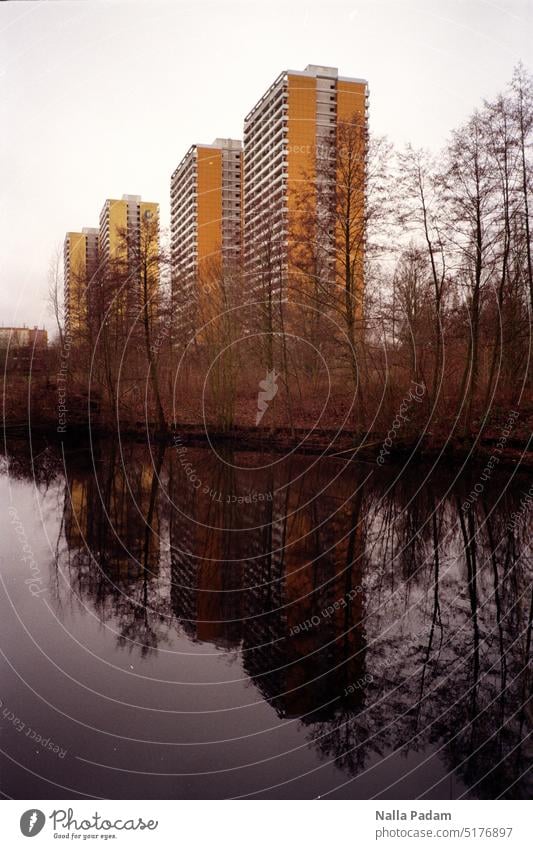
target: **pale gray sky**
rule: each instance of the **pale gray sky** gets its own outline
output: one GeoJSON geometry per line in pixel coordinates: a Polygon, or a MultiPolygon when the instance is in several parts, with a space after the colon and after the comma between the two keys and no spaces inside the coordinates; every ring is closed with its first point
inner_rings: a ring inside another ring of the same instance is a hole
{"type": "Polygon", "coordinates": [[[163,227],[169,224],[169,179],[174,168],[192,142],[210,142],[216,137],[241,137],[244,116],[283,68],[302,69],[309,63],[337,66],[342,75],[368,78],[370,86],[370,114],[372,131],[387,134],[398,145],[407,141],[437,149],[445,142],[449,130],[465,119],[482,98],[494,95],[508,80],[517,61],[533,57],[533,0],[275,0],[198,0],[191,2],[64,0],[60,2],[0,2],[0,64],[2,128],[0,177],[2,237],[0,247],[0,324],[52,324],[45,303],[48,261],[66,231],[96,225],[103,200],[131,192],[160,203],[163,227]]]}

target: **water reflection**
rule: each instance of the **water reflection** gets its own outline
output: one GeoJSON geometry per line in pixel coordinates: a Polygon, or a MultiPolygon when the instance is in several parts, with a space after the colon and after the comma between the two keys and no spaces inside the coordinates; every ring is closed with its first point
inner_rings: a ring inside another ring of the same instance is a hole
{"type": "MultiPolygon", "coordinates": [[[[117,652],[138,652],[147,664],[179,634],[193,646],[210,646],[235,659],[256,694],[281,720],[295,720],[318,764],[336,763],[336,781],[325,782],[322,795],[344,784],[343,795],[365,795],[363,772],[394,753],[405,755],[407,774],[410,755],[438,752],[445,765],[442,776],[425,775],[422,792],[428,792],[450,772],[459,790],[474,797],[522,797],[530,794],[527,772],[530,756],[530,656],[533,601],[529,513],[523,509],[524,480],[495,479],[466,510],[465,501],[477,479],[474,469],[457,482],[449,469],[431,473],[426,481],[427,469],[384,469],[301,456],[282,458],[178,446],[150,451],[142,445],[105,443],[90,453],[67,456],[64,465],[48,450],[32,468],[12,456],[9,474],[22,479],[34,477],[41,488],[55,479],[62,494],[62,518],[51,569],[54,605],[58,614],[76,598],[80,618],[92,611],[115,634],[117,652]]],[[[386,773],[376,791],[395,799],[399,779],[386,773]]],[[[128,775],[123,775],[116,795],[131,795],[128,775]]],[[[304,781],[287,795],[309,795],[304,781]]],[[[216,717],[208,722],[210,737],[217,737],[216,717]]],[[[202,680],[202,656],[197,659],[198,681],[202,680]]],[[[180,657],[174,658],[176,678],[180,678],[180,657]]],[[[233,722],[238,733],[241,715],[237,709],[233,722]]],[[[241,793],[249,784],[243,775],[241,793]]]]}

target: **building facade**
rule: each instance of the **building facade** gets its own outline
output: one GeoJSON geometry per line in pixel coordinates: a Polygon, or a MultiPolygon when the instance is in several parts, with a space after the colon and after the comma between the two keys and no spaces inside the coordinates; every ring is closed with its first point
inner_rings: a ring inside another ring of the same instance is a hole
{"type": "Polygon", "coordinates": [[[34,371],[41,371],[47,368],[47,354],[48,339],[47,330],[36,327],[24,327],[0,327],[0,367],[7,371],[20,371],[28,374],[34,371]]]}
{"type": "Polygon", "coordinates": [[[148,227],[151,221],[158,227],[159,217],[159,204],[152,202],[143,201],[140,195],[132,195],[124,194],[121,199],[107,199],[100,214],[99,225],[99,244],[100,258],[103,263],[109,260],[128,260],[136,241],[140,240],[144,227],[148,227]]]}
{"type": "Polygon", "coordinates": [[[143,201],[140,195],[124,194],[121,199],[106,199],[100,215],[99,247],[102,272],[104,280],[104,308],[114,317],[129,323],[138,321],[146,304],[152,317],[156,312],[160,280],[159,207],[158,203],[143,201]]]}
{"type": "Polygon", "coordinates": [[[33,348],[46,348],[48,344],[48,336],[47,331],[43,328],[41,329],[36,326],[32,328],[26,327],[2,327],[0,329],[0,349],[33,348]]]}
{"type": "MultiPolygon", "coordinates": [[[[368,86],[365,80],[339,76],[336,68],[308,64],[304,71],[283,71],[245,118],[244,133],[243,225],[244,233],[244,266],[249,279],[261,274],[266,255],[269,264],[279,268],[280,278],[286,278],[291,268],[291,249],[299,240],[313,238],[313,234],[304,232],[308,228],[297,221],[302,196],[307,195],[311,209],[307,216],[320,216],[334,193],[338,174],[331,156],[343,127],[357,126],[365,132],[367,123],[368,86]]],[[[334,229],[324,237],[327,243],[321,246],[324,254],[334,258],[336,235],[334,229]]],[[[364,177],[362,173],[360,184],[360,204],[364,206],[364,177]]]]}
{"type": "Polygon", "coordinates": [[[68,232],[65,237],[64,244],[64,287],[65,325],[67,333],[73,333],[81,331],[86,325],[88,315],[91,281],[97,269],[99,232],[98,228],[84,227],[81,232],[68,232]]]}
{"type": "Polygon", "coordinates": [[[211,145],[197,144],[191,147],[172,175],[171,180],[171,259],[173,276],[181,290],[188,291],[193,283],[200,276],[221,270],[227,271],[239,266],[242,252],[242,142],[238,140],[217,138],[211,145]]]}
{"type": "Polygon", "coordinates": [[[149,267],[149,301],[154,301],[159,282],[159,207],[157,203],[143,201],[139,195],[124,195],[121,199],[106,199],[100,215],[100,224],[98,228],[84,227],[81,232],[67,232],[64,242],[64,294],[66,331],[78,338],[88,330],[89,321],[91,316],[97,324],[104,320],[112,303],[116,308],[115,312],[125,315],[127,306],[137,309],[139,302],[139,268],[143,265],[149,267]],[[143,250],[147,255],[147,261],[143,263],[143,250]]]}

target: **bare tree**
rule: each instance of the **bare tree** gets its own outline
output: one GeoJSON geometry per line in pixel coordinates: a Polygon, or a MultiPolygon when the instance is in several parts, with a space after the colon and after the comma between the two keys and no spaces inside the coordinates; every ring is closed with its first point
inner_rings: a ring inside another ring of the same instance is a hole
{"type": "Polygon", "coordinates": [[[480,340],[481,316],[486,283],[492,271],[493,251],[494,196],[493,192],[494,176],[486,155],[487,145],[486,126],[480,113],[476,111],[466,124],[454,132],[446,151],[446,165],[442,180],[445,197],[449,210],[449,236],[456,258],[458,282],[465,294],[469,320],[468,337],[468,349],[461,389],[461,398],[465,401],[464,434],[470,433],[480,376],[480,340]]]}
{"type": "Polygon", "coordinates": [[[433,316],[435,359],[432,387],[432,401],[436,404],[439,385],[442,377],[443,361],[442,320],[447,272],[444,234],[445,226],[443,219],[443,190],[435,163],[427,152],[415,150],[409,144],[407,150],[399,156],[400,173],[399,186],[403,204],[400,214],[400,222],[416,229],[423,237],[429,263],[433,288],[433,316]]]}
{"type": "Polygon", "coordinates": [[[511,88],[514,99],[514,114],[518,127],[520,182],[522,205],[522,215],[525,241],[527,278],[529,287],[531,312],[533,315],[533,274],[531,250],[531,233],[529,211],[531,187],[531,163],[529,158],[533,125],[533,79],[520,62],[515,69],[512,81],[511,88]]]}
{"type": "Polygon", "coordinates": [[[296,288],[311,301],[316,309],[331,319],[323,324],[331,335],[331,327],[339,326],[337,341],[346,358],[356,399],[356,420],[361,427],[364,419],[362,367],[365,355],[365,272],[370,254],[380,250],[379,238],[389,217],[387,205],[387,182],[390,147],[384,138],[370,138],[365,117],[355,112],[350,120],[339,124],[336,133],[324,139],[316,156],[316,175],[306,175],[307,189],[298,188],[294,201],[291,254],[296,288]]]}
{"type": "Polygon", "coordinates": [[[49,261],[48,278],[48,293],[47,297],[48,307],[56,323],[61,350],[64,344],[65,320],[64,291],[63,268],[63,258],[61,249],[58,245],[49,261]]]}
{"type": "Polygon", "coordinates": [[[161,249],[158,218],[144,218],[138,228],[130,228],[120,233],[124,249],[122,263],[122,273],[126,275],[117,303],[119,310],[123,308],[127,321],[128,333],[139,323],[142,329],[142,336],[150,381],[155,403],[159,428],[164,432],[168,428],[162,400],[158,367],[158,358],[159,346],[157,342],[157,336],[161,331],[160,311],[162,295],[160,288],[161,270],[170,263],[167,253],[161,249]]]}
{"type": "Polygon", "coordinates": [[[424,356],[428,348],[428,342],[432,341],[427,329],[432,318],[432,311],[430,282],[431,272],[426,252],[417,245],[411,244],[401,255],[395,271],[393,284],[400,313],[399,324],[400,343],[409,351],[411,378],[418,383],[425,382],[424,356]]]}
{"type": "Polygon", "coordinates": [[[503,344],[501,322],[503,318],[504,304],[509,286],[509,267],[511,254],[513,225],[516,214],[516,193],[518,174],[518,148],[515,128],[512,121],[510,105],[508,99],[500,95],[493,103],[486,103],[483,114],[486,130],[488,164],[494,176],[495,214],[494,281],[496,313],[493,319],[493,346],[489,372],[486,383],[485,410],[489,411],[498,360],[501,356],[503,344]]]}

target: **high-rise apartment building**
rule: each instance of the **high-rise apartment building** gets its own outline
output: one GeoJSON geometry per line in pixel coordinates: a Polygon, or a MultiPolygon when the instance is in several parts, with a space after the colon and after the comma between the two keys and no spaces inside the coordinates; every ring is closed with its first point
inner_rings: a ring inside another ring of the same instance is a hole
{"type": "Polygon", "coordinates": [[[99,232],[97,228],[84,227],[81,232],[68,232],[65,237],[64,244],[64,287],[65,321],[67,332],[72,333],[82,330],[86,325],[89,306],[91,281],[96,270],[98,261],[98,248],[99,232]]]}
{"type": "Polygon", "coordinates": [[[242,142],[238,140],[217,138],[211,145],[197,144],[191,147],[172,175],[171,180],[171,257],[173,278],[180,289],[186,291],[198,277],[220,270],[230,270],[240,264],[242,244],[242,142]]]}
{"type": "Polygon", "coordinates": [[[100,228],[84,227],[81,232],[67,232],[64,243],[64,285],[66,328],[71,334],[86,330],[91,314],[98,322],[114,302],[119,312],[124,313],[127,304],[136,310],[142,299],[138,294],[142,250],[148,253],[150,301],[155,300],[152,296],[159,283],[159,207],[157,203],[143,201],[139,195],[123,195],[122,199],[107,199],[100,214],[100,228]],[[147,237],[143,243],[143,232],[147,237]]]}
{"type": "MultiPolygon", "coordinates": [[[[320,215],[320,205],[325,203],[338,176],[333,162],[329,171],[323,167],[335,145],[341,127],[353,125],[366,129],[368,89],[366,80],[338,76],[337,68],[308,65],[304,71],[283,71],[244,119],[244,169],[243,188],[244,262],[248,278],[260,273],[266,246],[268,250],[268,261],[279,269],[281,275],[287,275],[291,267],[291,245],[300,238],[314,238],[312,225],[308,234],[295,232],[298,205],[304,192],[314,201],[313,215],[320,215]]],[[[330,244],[322,245],[324,253],[333,256],[336,236],[334,227],[329,234],[330,244]]],[[[360,181],[360,203],[364,205],[364,172],[360,181]]]]}
{"type": "Polygon", "coordinates": [[[139,195],[124,194],[121,199],[106,199],[100,215],[99,242],[99,256],[104,280],[104,301],[114,316],[136,321],[144,304],[148,306],[150,313],[155,312],[160,274],[159,251],[159,204],[152,202],[143,201],[139,195]],[[146,283],[147,292],[143,291],[146,283]]]}
{"type": "Polygon", "coordinates": [[[99,242],[100,257],[102,261],[127,259],[127,243],[141,235],[142,227],[153,221],[157,227],[159,219],[159,207],[157,203],[142,201],[141,196],[124,194],[121,199],[106,199],[100,215],[99,242]]]}

